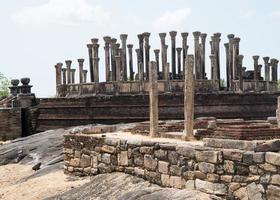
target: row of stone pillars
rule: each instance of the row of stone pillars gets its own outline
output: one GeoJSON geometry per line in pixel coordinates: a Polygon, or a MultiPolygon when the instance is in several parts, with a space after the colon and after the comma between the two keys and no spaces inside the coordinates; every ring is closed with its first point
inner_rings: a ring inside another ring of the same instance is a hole
{"type": "MultiPolygon", "coordinates": [[[[186,77],[184,87],[184,116],[185,120],[184,125],[184,132],[182,138],[184,140],[196,140],[193,134],[194,108],[194,77],[193,73],[194,63],[194,55],[187,55],[185,60],[185,64],[186,68],[184,76],[186,77]]],[[[158,77],[157,64],[154,60],[149,63],[149,72],[150,70],[149,79],[149,92],[150,114],[150,137],[159,137],[158,124],[159,115],[158,112],[158,77]]]]}

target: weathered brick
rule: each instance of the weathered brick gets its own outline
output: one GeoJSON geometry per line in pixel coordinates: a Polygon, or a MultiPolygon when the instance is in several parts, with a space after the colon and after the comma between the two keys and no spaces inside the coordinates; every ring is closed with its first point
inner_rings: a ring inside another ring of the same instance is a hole
{"type": "Polygon", "coordinates": [[[158,171],[163,174],[168,174],[169,172],[169,163],[164,161],[158,161],[158,171]]]}
{"type": "Polygon", "coordinates": [[[200,171],[204,173],[214,173],[215,171],[215,165],[210,163],[202,162],[200,162],[198,166],[200,171]]]}
{"type": "Polygon", "coordinates": [[[184,145],[178,145],[176,148],[176,152],[181,155],[185,157],[190,158],[190,159],[195,157],[195,149],[193,147],[184,145]]]}
{"type": "Polygon", "coordinates": [[[195,182],[196,189],[200,191],[212,194],[220,195],[224,195],[227,194],[227,189],[226,185],[218,183],[212,183],[207,181],[199,180],[201,179],[196,179],[195,182]]]}
{"type": "Polygon", "coordinates": [[[81,156],[80,165],[83,169],[84,168],[89,167],[91,164],[91,157],[87,155],[84,154],[81,156]]]}
{"type": "Polygon", "coordinates": [[[144,155],[144,167],[149,170],[154,171],[156,170],[157,166],[157,159],[156,161],[153,157],[152,159],[152,156],[147,154],[148,155],[144,155]]]}
{"type": "Polygon", "coordinates": [[[267,162],[274,165],[279,166],[280,166],[280,153],[267,152],[265,158],[266,162],[267,162]]]}
{"type": "Polygon", "coordinates": [[[167,151],[160,149],[158,151],[157,149],[154,153],[155,157],[161,160],[167,160],[167,151]]]}
{"type": "Polygon", "coordinates": [[[171,186],[170,185],[170,176],[165,174],[162,174],[161,177],[162,186],[167,187],[171,186]]]}
{"type": "Polygon", "coordinates": [[[185,180],[178,176],[170,176],[170,186],[172,187],[181,189],[182,188],[185,186],[185,180]]]}
{"type": "Polygon", "coordinates": [[[195,156],[196,156],[196,160],[200,162],[204,162],[213,163],[215,164],[219,162],[219,153],[221,152],[215,151],[196,151],[195,156]]]}
{"type": "Polygon", "coordinates": [[[118,165],[123,166],[128,166],[128,152],[126,151],[121,151],[118,155],[118,165]]]}

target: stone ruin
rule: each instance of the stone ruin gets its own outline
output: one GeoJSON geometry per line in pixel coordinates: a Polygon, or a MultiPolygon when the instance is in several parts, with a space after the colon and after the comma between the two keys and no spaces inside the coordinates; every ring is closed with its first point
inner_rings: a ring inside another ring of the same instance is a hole
{"type": "MultiPolygon", "coordinates": [[[[133,44],[127,44],[128,35],[124,34],[120,34],[120,44],[116,38],[108,36],[104,36],[105,64],[105,82],[100,82],[99,75],[100,67],[99,48],[100,46],[98,37],[91,39],[91,43],[87,45],[89,56],[89,71],[84,69],[84,59],[78,59],[78,82],[75,82],[75,76],[76,69],[71,67],[73,61],[69,60],[64,61],[67,67],[63,68],[63,63],[58,63],[55,65],[56,71],[56,85],[58,97],[66,97],[99,94],[135,94],[148,92],[149,66],[151,45],[149,39],[151,34],[147,32],[138,35],[139,43],[138,48],[133,51],[133,44]],[[135,71],[133,64],[133,59],[137,60],[137,66],[135,71]],[[89,73],[89,80],[87,77],[89,73]],[[135,52],[136,56],[133,56],[135,52]]],[[[221,84],[221,72],[220,53],[221,33],[215,33],[211,36],[210,47],[211,74],[206,74],[205,66],[206,56],[206,41],[207,33],[198,32],[193,32],[194,42],[194,61],[195,65],[194,70],[196,91],[209,93],[218,91],[239,92],[245,92],[252,91],[257,92],[266,91],[273,92],[277,91],[277,82],[278,60],[274,58],[263,57],[264,64],[259,64],[259,56],[253,56],[253,70],[248,70],[243,65],[243,60],[244,56],[240,54],[240,38],[232,34],[228,34],[228,42],[224,44],[226,55],[226,84],[224,88],[221,84]],[[265,68],[263,77],[260,69],[265,68]]],[[[166,45],[166,33],[159,33],[161,44],[161,49],[154,49],[154,56],[157,68],[157,75],[159,83],[158,89],[160,93],[169,92],[182,92],[186,58],[189,52],[188,39],[189,33],[185,32],[181,33],[181,48],[176,43],[177,32],[172,30],[169,34],[171,39],[170,55],[171,61],[168,61],[168,45],[166,45]]]]}

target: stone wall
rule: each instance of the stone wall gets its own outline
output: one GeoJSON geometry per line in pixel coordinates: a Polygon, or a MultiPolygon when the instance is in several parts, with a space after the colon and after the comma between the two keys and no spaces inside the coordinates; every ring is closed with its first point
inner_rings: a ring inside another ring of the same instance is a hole
{"type": "MultiPolygon", "coordinates": [[[[205,139],[205,145],[194,146],[186,142],[181,142],[178,144],[170,142],[157,142],[153,140],[122,139],[114,138],[102,135],[69,134],[65,136],[64,150],[65,166],[65,172],[80,176],[114,172],[114,171],[123,172],[140,177],[164,187],[169,187],[195,189],[211,194],[213,194],[228,198],[249,199],[259,200],[260,199],[267,199],[271,200],[280,198],[280,153],[270,152],[265,152],[270,149],[262,142],[255,142],[219,140],[209,139],[205,139]]],[[[278,143],[278,152],[280,142],[276,141],[274,145],[278,143]]]]}
{"type": "Polygon", "coordinates": [[[22,136],[22,128],[21,130],[22,122],[22,113],[20,108],[0,108],[0,141],[11,140],[22,136]]]}

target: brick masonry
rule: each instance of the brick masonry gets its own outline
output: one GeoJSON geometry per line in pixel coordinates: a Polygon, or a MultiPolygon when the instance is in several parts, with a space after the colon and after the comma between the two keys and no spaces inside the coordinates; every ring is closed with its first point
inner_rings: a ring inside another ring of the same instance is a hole
{"type": "Polygon", "coordinates": [[[22,136],[22,113],[20,108],[1,108],[0,111],[0,140],[6,141],[4,140],[10,140],[18,138],[22,136]]]}

